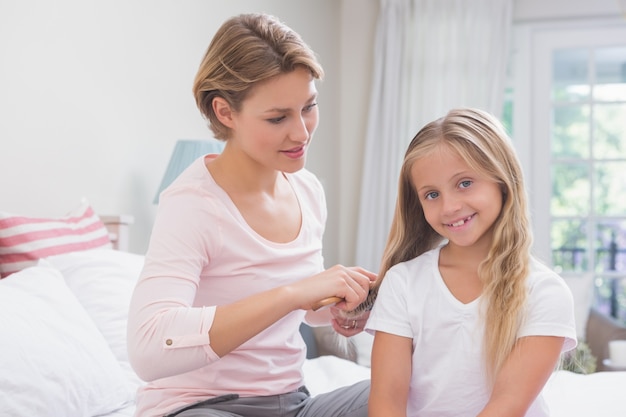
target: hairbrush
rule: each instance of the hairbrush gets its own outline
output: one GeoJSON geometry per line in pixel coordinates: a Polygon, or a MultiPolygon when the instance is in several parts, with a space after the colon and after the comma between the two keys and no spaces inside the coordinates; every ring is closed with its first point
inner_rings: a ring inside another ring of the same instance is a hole
{"type": "MultiPolygon", "coordinates": [[[[353,310],[339,310],[339,316],[346,319],[353,319],[372,309],[376,298],[377,292],[377,287],[371,287],[366,298],[366,299],[353,310]]],[[[316,311],[326,306],[338,303],[339,302],[344,300],[339,297],[329,297],[320,301],[312,307],[314,311],[316,311]]]]}

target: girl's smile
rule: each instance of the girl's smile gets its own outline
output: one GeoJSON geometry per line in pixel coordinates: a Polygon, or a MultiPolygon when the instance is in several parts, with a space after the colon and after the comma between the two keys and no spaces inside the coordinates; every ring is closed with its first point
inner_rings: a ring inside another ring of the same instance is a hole
{"type": "Polygon", "coordinates": [[[475,215],[475,213],[472,215],[454,222],[446,225],[452,228],[459,228],[459,227],[464,225],[472,219],[475,215]]]}
{"type": "Polygon", "coordinates": [[[415,161],[411,170],[412,181],[423,209],[426,220],[436,232],[449,241],[450,244],[466,247],[492,242],[492,227],[499,215],[502,207],[502,191],[497,182],[476,171],[465,162],[454,149],[446,145],[439,145],[430,154],[415,161]]]}

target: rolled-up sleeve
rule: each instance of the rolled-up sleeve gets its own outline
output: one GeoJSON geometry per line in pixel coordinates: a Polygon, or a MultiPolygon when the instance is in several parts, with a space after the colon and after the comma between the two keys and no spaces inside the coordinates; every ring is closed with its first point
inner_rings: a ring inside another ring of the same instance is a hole
{"type": "MultiPolygon", "coordinates": [[[[176,288],[176,294],[181,295],[181,284],[179,279],[168,277],[142,279],[139,283],[134,292],[129,313],[128,330],[128,344],[129,358],[134,369],[141,379],[148,381],[179,374],[199,368],[219,359],[211,347],[208,333],[215,315],[215,306],[191,308],[183,299],[176,299],[172,290],[176,288]]],[[[188,283],[191,288],[194,283],[188,283]]]]}

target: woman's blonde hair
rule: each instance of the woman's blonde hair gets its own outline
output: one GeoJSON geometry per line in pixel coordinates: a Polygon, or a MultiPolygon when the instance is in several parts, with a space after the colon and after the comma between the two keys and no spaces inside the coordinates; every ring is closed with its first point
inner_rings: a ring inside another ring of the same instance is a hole
{"type": "Polygon", "coordinates": [[[526,297],[526,280],[529,272],[530,252],[532,237],[527,206],[527,198],[520,165],[505,129],[495,117],[481,110],[465,108],[452,110],[445,116],[424,126],[413,139],[407,149],[401,170],[395,212],[382,261],[379,276],[383,277],[387,270],[397,263],[409,260],[439,245],[443,239],[427,222],[417,194],[411,179],[411,169],[416,160],[429,155],[435,147],[444,145],[452,149],[474,170],[492,179],[501,186],[503,198],[503,205],[499,216],[493,226],[493,241],[487,256],[480,265],[478,273],[483,285],[482,299],[484,303],[485,325],[485,357],[488,373],[493,377],[511,351],[523,316],[526,297]]]}
{"type": "Polygon", "coordinates": [[[213,112],[212,104],[214,97],[223,97],[234,111],[239,111],[242,103],[255,85],[278,75],[290,72],[299,67],[307,68],[314,79],[322,79],[324,72],[313,51],[306,45],[298,34],[273,16],[264,14],[242,14],[231,18],[223,23],[214,36],[201,63],[193,84],[193,92],[197,105],[217,139],[226,140],[230,137],[230,129],[221,123],[213,112]]]}

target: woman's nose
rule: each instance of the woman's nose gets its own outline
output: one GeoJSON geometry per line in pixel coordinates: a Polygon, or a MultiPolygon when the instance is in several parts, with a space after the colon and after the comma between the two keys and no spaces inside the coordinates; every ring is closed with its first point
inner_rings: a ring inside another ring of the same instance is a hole
{"type": "Polygon", "coordinates": [[[295,120],[294,127],[293,125],[291,135],[292,140],[304,143],[310,140],[311,137],[316,129],[318,124],[319,118],[317,107],[316,107],[310,111],[302,112],[295,120]]]}
{"type": "Polygon", "coordinates": [[[295,118],[295,120],[290,133],[290,137],[293,141],[298,142],[305,142],[309,139],[310,133],[307,123],[306,119],[302,117],[295,118]]]}

